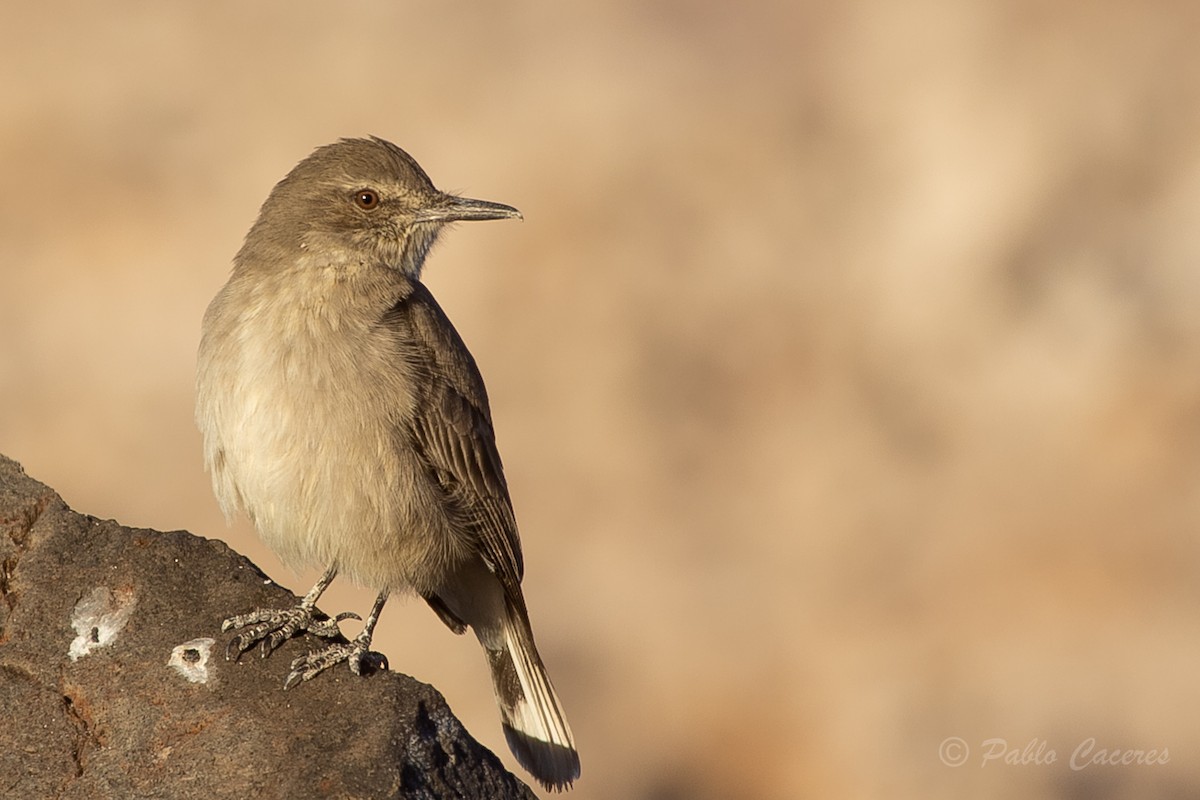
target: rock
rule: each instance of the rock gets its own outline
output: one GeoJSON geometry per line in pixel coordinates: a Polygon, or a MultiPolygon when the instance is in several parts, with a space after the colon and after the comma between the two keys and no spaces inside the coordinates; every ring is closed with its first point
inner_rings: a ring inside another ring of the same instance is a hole
{"type": "Polygon", "coordinates": [[[360,678],[338,667],[285,693],[281,686],[291,660],[317,644],[302,637],[284,644],[269,660],[248,652],[239,662],[225,661],[221,619],[258,606],[285,607],[299,600],[226,545],[181,531],[133,529],[72,512],[54,491],[26,476],[18,464],[0,455],[0,750],[0,798],[357,798],[533,798],[532,792],[465,731],[436,690],[405,675],[381,670],[360,678]]]}

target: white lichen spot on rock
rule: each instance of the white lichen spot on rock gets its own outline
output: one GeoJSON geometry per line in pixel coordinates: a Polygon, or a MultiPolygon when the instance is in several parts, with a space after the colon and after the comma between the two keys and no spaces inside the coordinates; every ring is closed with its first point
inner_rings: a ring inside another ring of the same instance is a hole
{"type": "Polygon", "coordinates": [[[72,612],[71,625],[78,635],[70,644],[69,653],[71,660],[76,660],[98,649],[111,645],[125,625],[136,604],[136,598],[132,589],[127,587],[111,590],[106,587],[96,587],[76,603],[72,612]]]}
{"type": "Polygon", "coordinates": [[[211,638],[197,638],[179,645],[174,648],[167,663],[189,681],[196,683],[206,683],[209,677],[208,668],[210,652],[215,640],[211,638]]]}

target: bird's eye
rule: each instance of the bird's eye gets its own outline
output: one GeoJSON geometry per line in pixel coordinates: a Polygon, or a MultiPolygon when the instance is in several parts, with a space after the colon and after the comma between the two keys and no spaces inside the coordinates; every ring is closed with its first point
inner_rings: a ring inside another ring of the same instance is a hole
{"type": "Polygon", "coordinates": [[[361,208],[367,210],[371,210],[378,206],[379,202],[379,195],[373,190],[367,189],[357,191],[354,198],[355,203],[361,208]]]}

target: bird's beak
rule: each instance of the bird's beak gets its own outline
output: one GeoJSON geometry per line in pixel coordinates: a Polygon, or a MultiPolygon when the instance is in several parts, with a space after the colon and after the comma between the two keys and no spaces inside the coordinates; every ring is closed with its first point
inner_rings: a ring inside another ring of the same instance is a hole
{"type": "Polygon", "coordinates": [[[504,204],[488,201],[460,197],[453,195],[443,194],[433,203],[417,212],[415,222],[429,222],[446,223],[460,221],[469,221],[514,218],[523,219],[522,213],[515,208],[504,204]]]}

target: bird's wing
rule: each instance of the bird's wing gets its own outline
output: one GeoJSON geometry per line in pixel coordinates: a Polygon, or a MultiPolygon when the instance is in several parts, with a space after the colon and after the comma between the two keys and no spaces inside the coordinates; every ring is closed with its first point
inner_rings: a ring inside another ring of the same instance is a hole
{"type": "Polygon", "coordinates": [[[395,305],[385,318],[385,325],[407,327],[405,356],[417,369],[413,411],[409,423],[411,440],[428,470],[443,490],[448,513],[477,539],[481,555],[489,568],[499,577],[506,590],[517,595],[523,574],[523,561],[515,519],[495,439],[485,387],[476,364],[450,321],[425,287],[416,282],[413,292],[395,305]]]}

